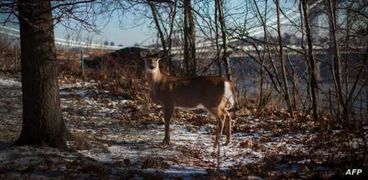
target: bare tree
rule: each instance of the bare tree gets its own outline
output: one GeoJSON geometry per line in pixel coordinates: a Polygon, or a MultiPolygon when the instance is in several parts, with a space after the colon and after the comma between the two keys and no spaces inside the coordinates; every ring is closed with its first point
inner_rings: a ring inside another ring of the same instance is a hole
{"type": "Polygon", "coordinates": [[[287,79],[285,67],[284,56],[283,45],[280,27],[280,7],[279,0],[277,0],[275,1],[276,5],[276,9],[277,27],[278,38],[279,50],[279,56],[280,60],[281,72],[283,88],[283,95],[285,99],[288,109],[290,116],[293,117],[293,111],[290,99],[289,89],[287,79]]]}
{"type": "Polygon", "coordinates": [[[222,69],[220,57],[221,53],[221,51],[219,43],[219,25],[218,21],[219,11],[219,4],[216,0],[215,5],[215,12],[214,16],[215,22],[215,36],[216,52],[216,60],[218,71],[218,75],[221,76],[222,76],[222,69]]]}
{"type": "Polygon", "coordinates": [[[315,122],[316,121],[318,120],[317,103],[317,82],[315,70],[315,62],[313,52],[312,38],[309,21],[310,21],[308,5],[306,1],[307,0],[301,0],[304,16],[304,22],[308,47],[307,55],[304,57],[306,57],[308,72],[308,84],[310,95],[312,99],[313,118],[315,122]]]}
{"type": "Polygon", "coordinates": [[[191,0],[184,0],[184,58],[186,70],[187,74],[192,76],[196,74],[196,69],[197,65],[196,58],[196,47],[195,42],[196,44],[196,38],[195,27],[194,18],[192,10],[193,9],[192,5],[191,0]]]}
{"type": "MultiPolygon", "coordinates": [[[[332,35],[333,51],[333,69],[332,69],[335,87],[337,95],[338,102],[339,102],[343,109],[343,114],[345,114],[348,112],[344,112],[347,110],[345,105],[343,101],[343,95],[341,83],[341,67],[340,56],[336,34],[337,33],[336,14],[336,2],[331,0],[327,0],[328,7],[327,7],[329,14],[331,37],[332,35]]],[[[344,119],[347,118],[346,116],[344,119]]]]}
{"type": "Polygon", "coordinates": [[[228,57],[227,46],[227,37],[225,21],[224,12],[224,8],[223,1],[221,0],[216,0],[216,9],[218,13],[219,18],[218,21],[220,25],[222,41],[222,54],[221,58],[224,64],[225,69],[225,73],[228,80],[231,80],[231,74],[229,61],[228,57]]]}
{"type": "MultiPolygon", "coordinates": [[[[56,51],[54,33],[54,22],[59,23],[66,19],[73,19],[88,30],[96,30],[94,22],[96,16],[104,13],[110,13],[118,10],[121,11],[126,10],[124,2],[128,2],[128,0],[119,2],[111,6],[111,1],[85,0],[74,0],[62,1],[40,0],[29,1],[24,0],[12,1],[0,2],[0,13],[5,14],[9,16],[14,15],[19,19],[14,23],[19,23],[20,27],[22,79],[23,113],[23,117],[22,130],[19,138],[15,143],[19,145],[45,145],[64,149],[67,148],[66,143],[66,139],[69,135],[61,114],[58,79],[58,64],[56,60],[56,51]],[[87,9],[92,12],[81,11],[77,11],[79,8],[87,9]]],[[[161,3],[166,0],[160,0],[161,3]]],[[[172,2],[168,0],[166,2],[172,2]]]]}
{"type": "Polygon", "coordinates": [[[61,113],[57,72],[56,52],[54,40],[53,19],[51,9],[51,0],[35,0],[31,2],[24,0],[18,0],[21,47],[22,82],[23,108],[23,122],[22,131],[17,142],[18,146],[27,144],[36,145],[47,145],[59,148],[66,148],[66,139],[67,131],[61,113]]]}
{"type": "Polygon", "coordinates": [[[161,18],[159,13],[155,4],[156,3],[151,0],[149,0],[148,3],[150,7],[153,19],[160,38],[161,43],[164,53],[164,58],[168,61],[169,71],[171,74],[172,72],[172,64],[170,52],[172,45],[172,38],[174,25],[174,21],[176,16],[177,10],[177,0],[174,1],[174,3],[168,3],[170,11],[168,17],[169,15],[169,19],[167,23],[169,24],[168,31],[166,28],[163,24],[165,23],[163,19],[161,18]]]}
{"type": "Polygon", "coordinates": [[[267,20],[266,22],[267,16],[267,10],[268,6],[267,5],[268,1],[267,0],[265,1],[264,14],[261,14],[259,7],[256,1],[257,0],[253,0],[253,3],[255,7],[257,16],[258,16],[261,22],[263,29],[263,33],[264,41],[267,43],[263,43],[263,52],[259,59],[260,59],[260,89],[258,107],[259,109],[263,109],[265,102],[263,88],[264,90],[264,67],[266,56],[266,51],[264,50],[268,49],[267,36],[267,20]]]}

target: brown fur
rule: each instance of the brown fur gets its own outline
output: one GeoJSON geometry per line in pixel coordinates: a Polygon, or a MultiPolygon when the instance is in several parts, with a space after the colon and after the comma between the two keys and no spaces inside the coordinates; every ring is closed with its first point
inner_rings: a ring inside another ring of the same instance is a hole
{"type": "Polygon", "coordinates": [[[153,101],[163,106],[164,108],[165,130],[165,137],[162,143],[169,144],[170,142],[169,126],[175,107],[194,108],[199,105],[203,105],[207,110],[217,118],[218,122],[216,133],[216,139],[214,145],[215,148],[219,142],[219,141],[224,125],[226,125],[227,137],[226,144],[230,143],[231,137],[231,118],[229,113],[226,108],[229,102],[229,100],[224,97],[225,82],[229,82],[232,93],[234,93],[234,84],[221,77],[210,76],[192,77],[187,78],[183,77],[176,77],[160,72],[159,65],[159,59],[151,58],[145,59],[146,77],[150,86],[150,95],[153,101]]]}

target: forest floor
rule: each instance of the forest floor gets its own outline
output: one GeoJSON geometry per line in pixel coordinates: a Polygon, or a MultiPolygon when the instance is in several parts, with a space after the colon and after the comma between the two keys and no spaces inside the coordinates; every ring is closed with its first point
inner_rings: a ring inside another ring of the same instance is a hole
{"type": "Polygon", "coordinates": [[[249,110],[243,109],[237,112],[233,127],[233,139],[231,145],[220,147],[220,166],[217,170],[217,149],[213,149],[215,121],[205,110],[186,111],[182,110],[176,110],[170,129],[171,137],[171,145],[162,145],[164,130],[161,108],[145,99],[148,98],[138,95],[133,97],[120,90],[112,90],[104,87],[99,81],[91,80],[84,81],[73,76],[60,77],[60,93],[63,116],[68,128],[74,137],[68,144],[71,151],[60,151],[54,148],[25,146],[17,147],[12,145],[20,133],[22,109],[20,76],[15,75],[0,75],[0,179],[76,178],[80,179],[121,178],[173,178],[177,177],[186,178],[206,177],[219,178],[233,177],[237,178],[248,177],[259,179],[270,177],[289,178],[326,178],[343,176],[348,168],[363,168],[366,176],[367,170],[367,151],[363,136],[368,136],[367,131],[348,131],[343,129],[333,128],[323,131],[319,125],[311,120],[298,116],[291,120],[284,111],[272,111],[261,114],[249,110]]]}

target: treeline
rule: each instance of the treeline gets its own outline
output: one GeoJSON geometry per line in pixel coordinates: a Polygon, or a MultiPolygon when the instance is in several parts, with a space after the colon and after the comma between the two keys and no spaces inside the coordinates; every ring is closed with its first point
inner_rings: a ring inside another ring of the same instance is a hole
{"type": "Polygon", "coordinates": [[[252,80],[252,86],[257,88],[257,109],[263,111],[274,97],[282,97],[281,107],[285,107],[291,117],[297,112],[302,112],[304,118],[310,116],[316,121],[326,118],[349,124],[351,119],[358,119],[365,120],[368,112],[367,68],[368,3],[364,1],[343,0],[339,1],[326,0],[312,1],[303,0],[290,2],[280,1],[224,1],[220,0],[206,1],[175,0],[167,2],[159,2],[147,1],[152,14],[146,14],[154,22],[161,47],[166,52],[167,62],[171,68],[173,59],[180,62],[186,74],[191,76],[203,73],[203,68],[215,70],[208,73],[232,77],[240,84],[244,84],[243,80],[252,80]],[[240,65],[236,61],[253,61],[256,65],[246,69],[256,73],[254,78],[239,77],[239,73],[231,70],[239,70],[239,67],[231,67],[231,65],[240,65]],[[322,79],[330,79],[328,82],[321,80],[321,74],[325,75],[322,79]],[[291,56],[299,56],[292,61],[291,56]],[[304,72],[298,73],[301,68],[304,72]]]}

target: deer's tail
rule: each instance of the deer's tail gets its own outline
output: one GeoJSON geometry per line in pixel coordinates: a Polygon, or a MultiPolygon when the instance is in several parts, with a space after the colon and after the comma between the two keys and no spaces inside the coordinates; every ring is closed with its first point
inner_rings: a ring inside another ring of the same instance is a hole
{"type": "Polygon", "coordinates": [[[230,81],[225,81],[224,88],[224,97],[226,98],[227,102],[227,106],[226,108],[227,110],[234,109],[234,108],[237,109],[237,105],[236,92],[236,88],[234,83],[230,81]]]}

